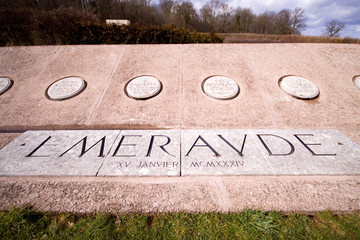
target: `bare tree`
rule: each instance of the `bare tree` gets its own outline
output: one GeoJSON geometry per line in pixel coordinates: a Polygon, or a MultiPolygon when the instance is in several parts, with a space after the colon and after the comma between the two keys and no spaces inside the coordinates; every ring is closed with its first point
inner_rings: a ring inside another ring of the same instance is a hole
{"type": "Polygon", "coordinates": [[[337,20],[333,20],[329,22],[328,22],[325,27],[324,35],[331,37],[338,37],[340,36],[340,32],[345,26],[345,24],[337,20]]]}
{"type": "Polygon", "coordinates": [[[276,28],[275,33],[280,34],[291,34],[291,11],[288,9],[283,9],[276,15],[275,24],[276,28]]]}
{"type": "Polygon", "coordinates": [[[217,18],[220,13],[221,9],[221,3],[217,0],[210,0],[210,1],[203,5],[203,6],[200,10],[200,17],[204,24],[210,26],[210,29],[214,31],[217,26],[217,18]]]}
{"type": "Polygon", "coordinates": [[[224,3],[222,3],[221,6],[221,10],[219,15],[218,16],[219,27],[218,30],[220,32],[229,32],[231,25],[232,16],[234,11],[233,8],[228,5],[224,3]]]}
{"type": "Polygon", "coordinates": [[[174,17],[175,23],[177,26],[184,27],[191,29],[195,28],[194,27],[194,24],[198,17],[197,13],[191,1],[180,1],[176,3],[174,7],[174,17]]]}
{"type": "Polygon", "coordinates": [[[276,13],[272,11],[267,11],[262,14],[257,16],[254,23],[254,33],[268,34],[272,34],[275,33],[276,27],[275,23],[276,19],[276,13]]]}
{"type": "Polygon", "coordinates": [[[236,32],[240,32],[244,33],[251,32],[253,27],[254,19],[255,21],[256,16],[257,15],[253,14],[252,10],[248,8],[242,8],[240,7],[236,9],[234,16],[234,27],[236,32]]]}
{"type": "Polygon", "coordinates": [[[164,22],[166,23],[170,23],[171,21],[171,16],[173,8],[175,4],[176,3],[172,0],[160,0],[160,1],[159,5],[162,12],[164,18],[164,22]]]}
{"type": "Polygon", "coordinates": [[[301,34],[301,31],[306,29],[307,25],[306,24],[307,19],[308,19],[305,13],[305,10],[300,8],[295,8],[295,9],[291,11],[291,15],[290,19],[291,25],[291,34],[301,34]]]}

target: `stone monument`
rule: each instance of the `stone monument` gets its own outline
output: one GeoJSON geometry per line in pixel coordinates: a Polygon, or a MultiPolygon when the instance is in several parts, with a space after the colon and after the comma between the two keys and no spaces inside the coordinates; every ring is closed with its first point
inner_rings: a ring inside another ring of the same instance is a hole
{"type": "Polygon", "coordinates": [[[316,98],[319,94],[319,90],[317,86],[309,80],[303,77],[297,76],[283,76],[279,81],[279,85],[282,90],[288,94],[296,98],[308,100],[316,98]]]}
{"type": "Polygon", "coordinates": [[[65,100],[76,96],[85,90],[87,84],[86,83],[82,78],[78,77],[67,77],[59,80],[50,85],[46,91],[46,95],[49,99],[54,100],[65,100]]]}
{"type": "Polygon", "coordinates": [[[225,76],[212,76],[205,79],[202,84],[202,88],[205,94],[213,98],[221,100],[226,100],[235,98],[239,93],[240,89],[236,82],[229,78],[225,76]]]}
{"type": "Polygon", "coordinates": [[[162,85],[160,81],[156,78],[152,76],[140,76],[131,80],[126,84],[125,89],[125,93],[131,98],[133,98],[139,100],[145,100],[153,97],[157,95],[161,92],[162,88],[162,85]]]}

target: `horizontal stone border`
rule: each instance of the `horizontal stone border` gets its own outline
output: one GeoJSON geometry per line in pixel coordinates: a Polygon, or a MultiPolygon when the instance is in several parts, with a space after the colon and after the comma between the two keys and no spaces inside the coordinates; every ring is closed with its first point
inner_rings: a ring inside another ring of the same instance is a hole
{"type": "Polygon", "coordinates": [[[36,211],[59,212],[88,213],[106,212],[116,214],[141,213],[186,212],[196,213],[201,212],[221,212],[225,213],[238,212],[248,209],[256,209],[268,211],[279,211],[287,213],[306,213],[310,214],[320,211],[330,211],[334,213],[357,213],[360,209],[360,176],[354,176],[253,176],[227,177],[134,177],[130,178],[122,177],[103,178],[87,177],[61,177],[34,178],[24,177],[0,177],[0,210],[10,210],[14,207],[32,206],[36,211]]]}
{"type": "Polygon", "coordinates": [[[0,176],[203,176],[286,175],[360,175],[360,146],[353,142],[339,131],[330,129],[243,129],[234,130],[67,130],[29,131],[24,133],[0,150],[0,176]]]}

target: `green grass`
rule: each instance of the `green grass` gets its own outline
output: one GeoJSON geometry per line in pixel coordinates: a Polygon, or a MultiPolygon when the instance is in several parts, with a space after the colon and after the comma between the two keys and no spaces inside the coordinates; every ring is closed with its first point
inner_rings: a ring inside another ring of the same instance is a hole
{"type": "Polygon", "coordinates": [[[9,212],[4,211],[0,212],[0,239],[360,239],[360,214],[335,215],[329,212],[322,212],[315,215],[293,214],[287,215],[277,212],[269,212],[250,210],[246,210],[241,213],[231,214],[209,213],[194,214],[186,213],[179,213],[152,215],[140,214],[131,214],[117,216],[99,213],[94,215],[54,214],[34,212],[30,207],[21,209],[14,209],[9,212]]]}

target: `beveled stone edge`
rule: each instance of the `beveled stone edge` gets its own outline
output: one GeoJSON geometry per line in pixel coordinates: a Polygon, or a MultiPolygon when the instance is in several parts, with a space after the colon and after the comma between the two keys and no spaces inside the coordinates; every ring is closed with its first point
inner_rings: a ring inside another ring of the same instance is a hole
{"type": "Polygon", "coordinates": [[[229,77],[225,75],[211,75],[207,77],[201,82],[201,88],[204,94],[209,97],[213,99],[220,100],[230,100],[234,99],[240,95],[241,89],[239,85],[236,81],[229,77]],[[212,77],[218,77],[216,76],[226,77],[230,79],[236,83],[237,87],[237,92],[233,97],[225,98],[220,98],[214,97],[210,95],[205,92],[204,87],[205,81],[212,77]]]}
{"type": "Polygon", "coordinates": [[[9,79],[10,82],[4,90],[0,91],[0,96],[7,92],[7,91],[11,89],[14,84],[14,81],[9,77],[5,76],[1,76],[1,78],[5,78],[9,79]]]}
{"type": "Polygon", "coordinates": [[[87,83],[84,79],[83,77],[79,76],[68,76],[61,78],[53,82],[46,88],[45,93],[46,98],[53,101],[61,101],[70,99],[75,97],[81,94],[87,87],[87,83]],[[71,78],[72,77],[80,78],[83,82],[83,87],[79,90],[75,92],[72,96],[67,96],[69,97],[55,99],[50,97],[48,94],[48,91],[51,86],[57,82],[67,78],[71,78]]]}
{"type": "Polygon", "coordinates": [[[288,213],[306,213],[311,214],[321,211],[328,210],[334,213],[342,214],[347,213],[357,213],[360,209],[360,205],[353,199],[354,193],[358,188],[360,181],[358,176],[303,176],[299,177],[277,176],[233,176],[213,177],[192,177],[180,178],[158,177],[134,177],[130,178],[124,177],[111,178],[107,177],[60,177],[48,178],[38,177],[34,178],[24,177],[0,177],[0,181],[4,198],[0,205],[2,210],[10,210],[14,207],[20,207],[27,206],[29,202],[37,211],[94,213],[98,211],[100,206],[101,211],[118,214],[139,212],[148,213],[179,212],[221,212],[228,213],[244,211],[249,208],[269,211],[273,210],[288,213]],[[154,186],[168,202],[154,195],[145,194],[140,199],[138,194],[134,194],[135,191],[128,191],[120,186],[127,186],[145,193],[154,186]],[[111,191],[100,191],[101,198],[108,198],[110,203],[105,205],[90,195],[85,195],[94,187],[103,189],[108,187],[111,191]],[[240,186],[251,184],[254,191],[245,191],[235,194],[236,186],[240,186]],[[310,191],[319,195],[314,201],[308,197],[310,191]],[[121,204],[118,199],[111,197],[116,195],[128,200],[121,204]],[[189,205],[185,200],[190,197],[196,204],[189,205]],[[199,187],[200,191],[191,191],[193,184],[199,187]],[[149,197],[157,204],[149,206],[149,197]],[[234,188],[224,188],[230,181],[234,188]],[[281,186],[273,191],[267,191],[274,186],[281,186]],[[169,194],[169,188],[179,194],[169,194]],[[23,191],[31,194],[21,195],[18,191],[23,191]],[[337,197],[329,198],[329,192],[337,197]],[[264,201],[264,192],[269,201],[264,201]],[[76,203],[69,207],[70,200],[76,203]],[[58,201],[59,197],[68,201],[58,201]],[[289,202],[290,198],[299,200],[289,202]],[[168,204],[173,201],[178,204],[168,204]],[[300,205],[299,202],[306,202],[300,205]]]}
{"type": "Polygon", "coordinates": [[[155,76],[153,75],[144,74],[132,78],[128,81],[126,83],[124,87],[124,92],[126,96],[130,98],[135,100],[139,100],[141,101],[150,99],[155,97],[161,93],[163,89],[163,85],[161,81],[155,76]],[[128,94],[127,89],[128,84],[133,80],[139,77],[143,77],[145,76],[152,77],[158,80],[160,84],[160,88],[157,93],[151,96],[142,98],[137,98],[132,96],[128,94]]]}
{"type": "Polygon", "coordinates": [[[299,75],[289,74],[290,75],[285,75],[281,77],[280,78],[278,81],[278,85],[281,90],[287,94],[297,99],[304,100],[313,100],[319,97],[320,95],[320,89],[317,85],[307,78],[299,75]],[[287,77],[292,77],[290,76],[299,77],[306,79],[312,83],[316,86],[318,91],[317,90],[317,95],[314,97],[306,98],[302,98],[297,96],[293,94],[291,94],[287,92],[281,87],[281,83],[283,79],[287,77]]]}

